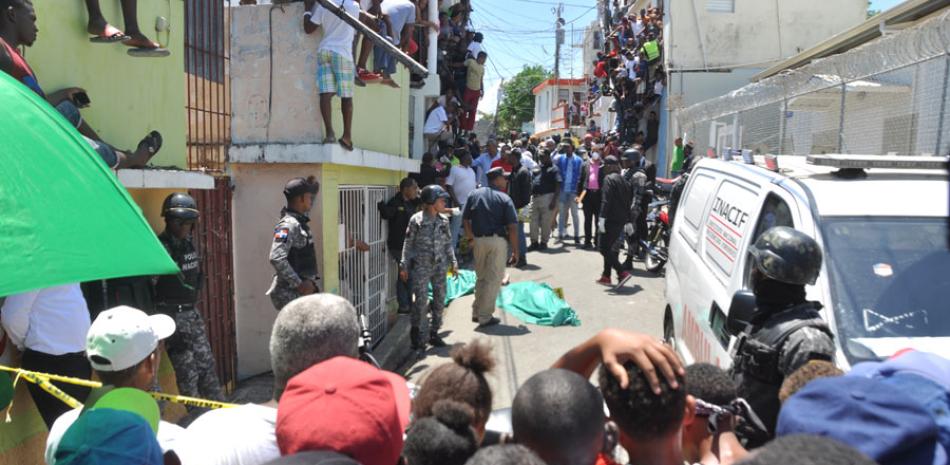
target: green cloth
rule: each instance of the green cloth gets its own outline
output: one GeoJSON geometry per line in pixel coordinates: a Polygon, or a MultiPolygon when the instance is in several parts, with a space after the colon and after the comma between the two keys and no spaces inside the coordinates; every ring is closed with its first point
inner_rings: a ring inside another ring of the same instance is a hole
{"type": "Polygon", "coordinates": [[[675,146],[671,168],[671,171],[681,171],[685,158],[684,147],[680,146],[675,146]]]}
{"type": "MultiPolygon", "coordinates": [[[[458,277],[447,276],[445,303],[446,307],[454,300],[463,296],[474,293],[477,277],[475,272],[470,270],[458,270],[458,277]]],[[[432,288],[430,283],[428,293],[429,299],[432,299],[432,288]]]]}
{"type": "Polygon", "coordinates": [[[642,50],[645,54],[648,61],[652,61],[659,57],[659,50],[657,41],[653,40],[643,44],[642,50]]]}
{"type": "Polygon", "coordinates": [[[496,306],[505,310],[519,319],[526,323],[544,326],[580,326],[581,322],[575,311],[563,300],[559,298],[553,289],[548,284],[532,282],[519,282],[503,287],[496,301],[496,306]]]}
{"type": "Polygon", "coordinates": [[[0,72],[0,101],[4,110],[0,123],[0,216],[0,297],[63,284],[119,277],[177,273],[178,269],[126,190],[78,132],[54,108],[32,91],[5,73],[0,72]]]}

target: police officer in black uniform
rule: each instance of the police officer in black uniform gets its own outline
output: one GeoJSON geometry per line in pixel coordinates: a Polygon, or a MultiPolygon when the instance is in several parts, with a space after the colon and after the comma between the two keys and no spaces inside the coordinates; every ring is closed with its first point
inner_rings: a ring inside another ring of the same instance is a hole
{"type": "Polygon", "coordinates": [[[157,237],[180,269],[179,275],[162,275],[153,279],[155,311],[171,316],[176,322],[176,332],[165,341],[169,359],[175,370],[179,392],[185,396],[222,401],[223,395],[216,373],[215,363],[206,332],[204,321],[196,306],[203,280],[200,255],[192,240],[192,232],[199,215],[195,200],[189,194],[178,192],[168,196],[163,203],[162,212],[166,225],[165,230],[157,237]]]}
{"type": "Polygon", "coordinates": [[[803,233],[785,226],[777,226],[764,231],[749,249],[752,263],[749,280],[754,296],[756,311],[745,332],[741,334],[734,350],[731,372],[737,383],[740,396],[746,399],[767,430],[764,434],[745,434],[751,447],[759,446],[773,436],[780,407],[778,392],[785,378],[810,360],[833,361],[836,351],[832,332],[820,316],[821,303],[805,301],[805,284],[813,285],[816,281],[822,264],[822,253],[817,242],[803,233]]]}
{"type": "Polygon", "coordinates": [[[319,292],[317,262],[313,236],[309,226],[309,214],[319,189],[319,184],[314,176],[306,178],[301,177],[292,179],[285,185],[283,192],[286,199],[286,205],[281,212],[282,217],[275,227],[273,240],[269,258],[272,265],[275,269],[275,274],[270,288],[267,292],[273,304],[278,311],[291,301],[301,296],[319,292]]]}

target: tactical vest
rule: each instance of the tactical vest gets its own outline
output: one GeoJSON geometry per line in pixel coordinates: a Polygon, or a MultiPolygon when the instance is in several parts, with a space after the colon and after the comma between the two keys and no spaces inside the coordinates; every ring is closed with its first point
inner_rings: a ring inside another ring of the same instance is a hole
{"type": "Polygon", "coordinates": [[[312,233],[308,225],[303,221],[298,220],[300,225],[301,231],[307,238],[307,244],[303,247],[292,247],[287,258],[288,262],[297,274],[303,278],[314,278],[318,277],[317,268],[317,260],[312,233]]]}
{"type": "Polygon", "coordinates": [[[831,331],[819,314],[820,304],[813,302],[806,302],[773,315],[759,325],[755,325],[751,332],[742,334],[738,342],[731,370],[738,388],[739,396],[745,398],[768,429],[769,438],[773,435],[780,407],[778,395],[784,376],[779,367],[781,349],[791,335],[801,329],[810,327],[821,331],[833,338],[831,331]]]}
{"type": "Polygon", "coordinates": [[[180,271],[178,275],[165,275],[159,276],[155,285],[155,302],[174,305],[193,304],[197,301],[201,275],[200,270],[200,257],[194,245],[190,240],[174,241],[166,235],[159,235],[159,239],[170,253],[171,258],[176,262],[180,271]]]}

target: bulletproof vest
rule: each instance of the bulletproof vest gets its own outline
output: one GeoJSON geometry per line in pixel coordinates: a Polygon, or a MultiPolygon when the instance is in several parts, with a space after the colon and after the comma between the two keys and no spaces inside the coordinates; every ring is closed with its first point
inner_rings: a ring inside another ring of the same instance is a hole
{"type": "Polygon", "coordinates": [[[176,275],[163,275],[159,276],[155,285],[155,302],[175,305],[194,304],[197,300],[201,276],[200,257],[198,252],[191,240],[174,241],[168,234],[161,234],[159,239],[169,252],[171,257],[179,267],[180,273],[176,275]]]}
{"type": "Polygon", "coordinates": [[[288,257],[288,262],[291,266],[301,277],[314,278],[318,276],[317,269],[317,260],[313,238],[311,231],[305,219],[297,218],[300,225],[301,234],[304,234],[307,240],[306,245],[302,247],[292,247],[289,252],[288,257]]]}
{"type": "Polygon", "coordinates": [[[773,315],[753,327],[751,331],[740,335],[731,371],[739,390],[739,396],[745,398],[767,428],[769,437],[773,436],[780,405],[778,395],[784,376],[779,367],[781,349],[789,337],[798,330],[809,327],[817,329],[833,337],[829,328],[819,315],[821,305],[815,302],[806,302],[773,315]]]}

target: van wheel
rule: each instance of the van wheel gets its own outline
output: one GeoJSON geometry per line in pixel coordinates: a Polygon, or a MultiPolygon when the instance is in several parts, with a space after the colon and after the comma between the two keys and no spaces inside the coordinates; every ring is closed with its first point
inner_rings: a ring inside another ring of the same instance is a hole
{"type": "Polygon", "coordinates": [[[674,325],[672,313],[671,309],[668,305],[665,310],[664,318],[663,323],[663,341],[672,346],[674,345],[674,325]]]}

